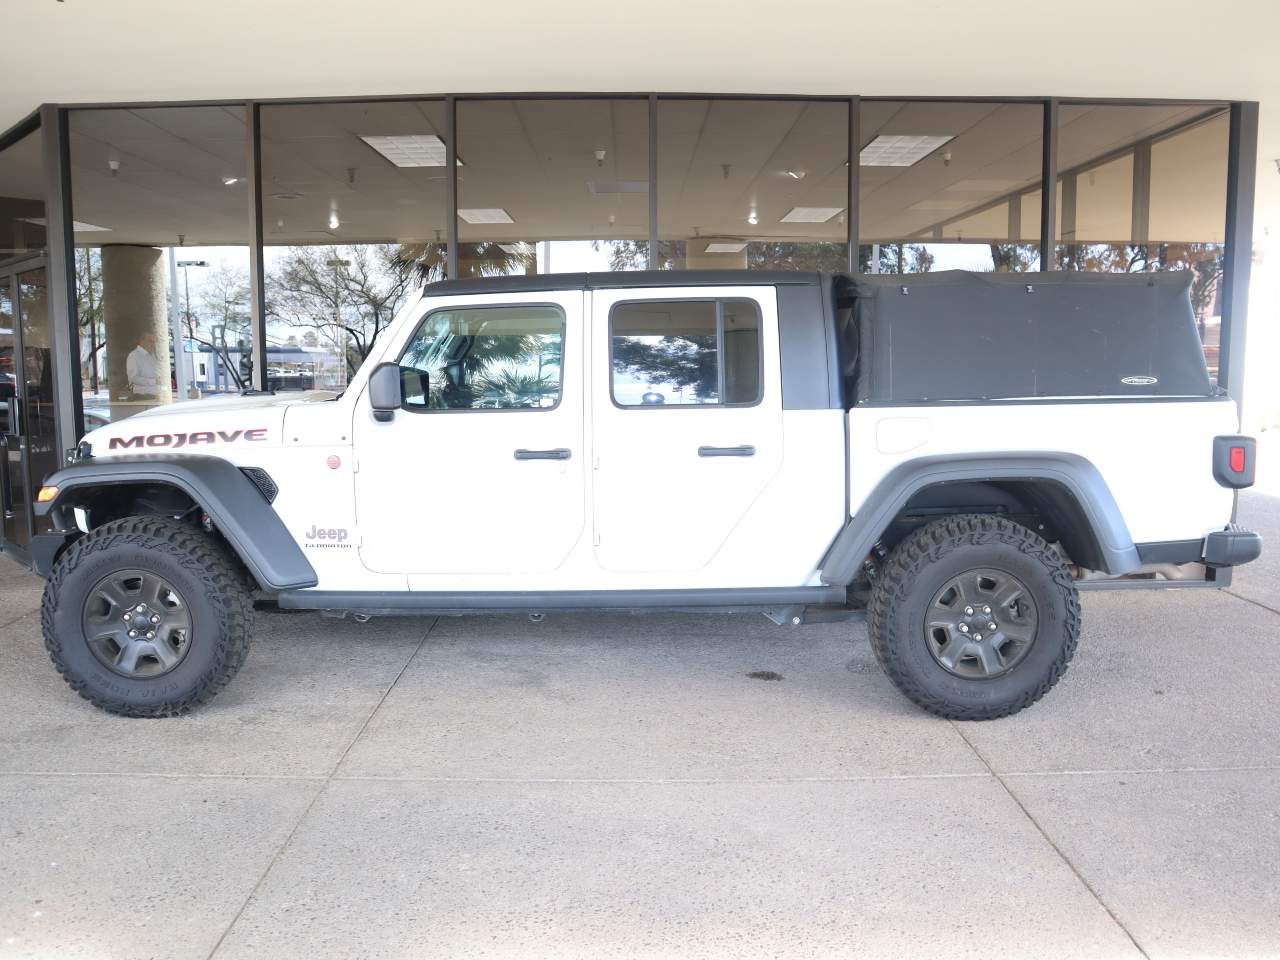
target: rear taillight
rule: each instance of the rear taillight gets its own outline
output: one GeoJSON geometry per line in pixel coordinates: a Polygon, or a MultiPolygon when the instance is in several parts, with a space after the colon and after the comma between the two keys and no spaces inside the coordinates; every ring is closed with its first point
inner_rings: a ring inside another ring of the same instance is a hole
{"type": "Polygon", "coordinates": [[[1213,453],[1213,475],[1220,485],[1233,489],[1239,489],[1251,486],[1254,481],[1256,454],[1256,442],[1252,437],[1232,436],[1220,436],[1214,438],[1213,453]]]}

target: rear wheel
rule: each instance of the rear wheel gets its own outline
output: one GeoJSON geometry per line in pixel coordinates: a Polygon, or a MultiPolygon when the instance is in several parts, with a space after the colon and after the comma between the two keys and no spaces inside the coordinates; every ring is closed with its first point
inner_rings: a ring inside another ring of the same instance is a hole
{"type": "Polygon", "coordinates": [[[128,716],[165,716],[183,713],[215,695],[236,673],[246,658],[253,625],[252,597],[238,565],[217,540],[190,525],[159,517],[132,517],[106,524],[77,541],[57,563],[43,593],[42,622],[45,644],[55,665],[72,689],[104,710],[128,716]]]}
{"type": "Polygon", "coordinates": [[[1034,703],[1060,679],[1076,649],[1080,626],[1079,593],[1058,551],[1029,529],[993,515],[961,515],[940,520],[919,529],[899,544],[888,558],[873,591],[869,607],[869,627],[874,653],[891,681],[909,698],[929,712],[952,719],[990,719],[1014,713],[1034,703]]]}

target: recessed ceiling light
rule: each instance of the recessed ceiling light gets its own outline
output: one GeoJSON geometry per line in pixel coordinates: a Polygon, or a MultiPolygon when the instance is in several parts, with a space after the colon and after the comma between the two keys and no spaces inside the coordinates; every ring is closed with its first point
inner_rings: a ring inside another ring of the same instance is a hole
{"type": "Polygon", "coordinates": [[[330,212],[328,223],[330,230],[337,230],[341,225],[339,217],[336,211],[330,212]]]}
{"type": "Polygon", "coordinates": [[[806,175],[806,171],[790,170],[785,170],[783,173],[794,180],[802,180],[806,175]]]}
{"type": "MultiPolygon", "coordinates": [[[[78,233],[83,232],[110,232],[112,228],[105,227],[78,221],[73,221],[73,231],[78,233]]],[[[47,222],[46,218],[40,217],[32,217],[28,218],[18,218],[19,220],[43,227],[47,227],[47,222]]]]}
{"type": "Polygon", "coordinates": [[[458,210],[459,217],[470,224],[507,224],[515,222],[505,209],[497,208],[467,208],[458,210]]]}
{"type": "Polygon", "coordinates": [[[742,252],[747,246],[747,242],[711,242],[706,245],[703,252],[711,254],[733,254],[742,252]]]}
{"type": "Polygon", "coordinates": [[[943,145],[954,139],[954,135],[879,135],[859,151],[859,161],[861,166],[909,167],[920,161],[943,145]]]}
{"type": "Polygon", "coordinates": [[[302,193],[291,191],[284,191],[271,194],[271,198],[277,200],[286,200],[284,201],[300,199],[304,196],[302,193]]]}
{"type": "Polygon", "coordinates": [[[823,223],[830,220],[842,211],[844,207],[795,207],[780,219],[782,223],[823,223]]]}
{"type": "Polygon", "coordinates": [[[224,176],[222,179],[223,184],[227,186],[231,186],[239,182],[241,178],[237,177],[224,176]]]}
{"type": "MultiPolygon", "coordinates": [[[[362,140],[397,167],[442,167],[446,165],[446,147],[440,137],[433,135],[395,135],[393,136],[361,136],[362,140]]],[[[464,166],[459,159],[456,166],[464,166]]]]}

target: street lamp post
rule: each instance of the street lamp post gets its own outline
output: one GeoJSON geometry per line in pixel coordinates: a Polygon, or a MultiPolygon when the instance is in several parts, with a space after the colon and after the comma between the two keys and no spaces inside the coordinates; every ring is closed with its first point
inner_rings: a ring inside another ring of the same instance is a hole
{"type": "Polygon", "coordinates": [[[184,287],[185,311],[185,317],[189,329],[191,326],[191,318],[189,288],[189,273],[187,268],[195,267],[200,268],[205,268],[209,266],[208,261],[198,260],[191,260],[183,261],[179,260],[176,265],[183,269],[184,287]]]}
{"type": "MultiPolygon", "coordinates": [[[[339,367],[344,383],[349,377],[348,368],[349,334],[339,332],[343,330],[341,319],[340,292],[335,292],[335,334],[339,334],[338,341],[340,345],[341,355],[339,359],[339,367]]],[[[325,261],[326,265],[332,269],[336,279],[341,270],[351,265],[351,260],[336,257],[325,261]]]]}
{"type": "MultiPolygon", "coordinates": [[[[185,303],[185,331],[180,330],[178,341],[174,344],[175,358],[175,365],[180,372],[181,379],[187,379],[187,366],[184,359],[186,338],[188,334],[195,335],[190,306],[189,275],[189,268],[205,268],[209,266],[208,261],[200,260],[178,260],[175,266],[183,270],[184,299],[185,303]]],[[[194,375],[182,388],[184,393],[190,391],[194,383],[194,375]]]]}

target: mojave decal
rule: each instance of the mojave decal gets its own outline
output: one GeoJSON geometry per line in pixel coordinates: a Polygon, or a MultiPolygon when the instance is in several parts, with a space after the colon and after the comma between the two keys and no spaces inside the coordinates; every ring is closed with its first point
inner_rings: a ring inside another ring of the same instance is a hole
{"type": "Polygon", "coordinates": [[[248,441],[266,441],[268,432],[266,428],[254,428],[245,430],[223,431],[201,431],[186,433],[167,433],[110,438],[108,449],[137,448],[178,448],[202,444],[233,443],[241,440],[248,441]]]}

